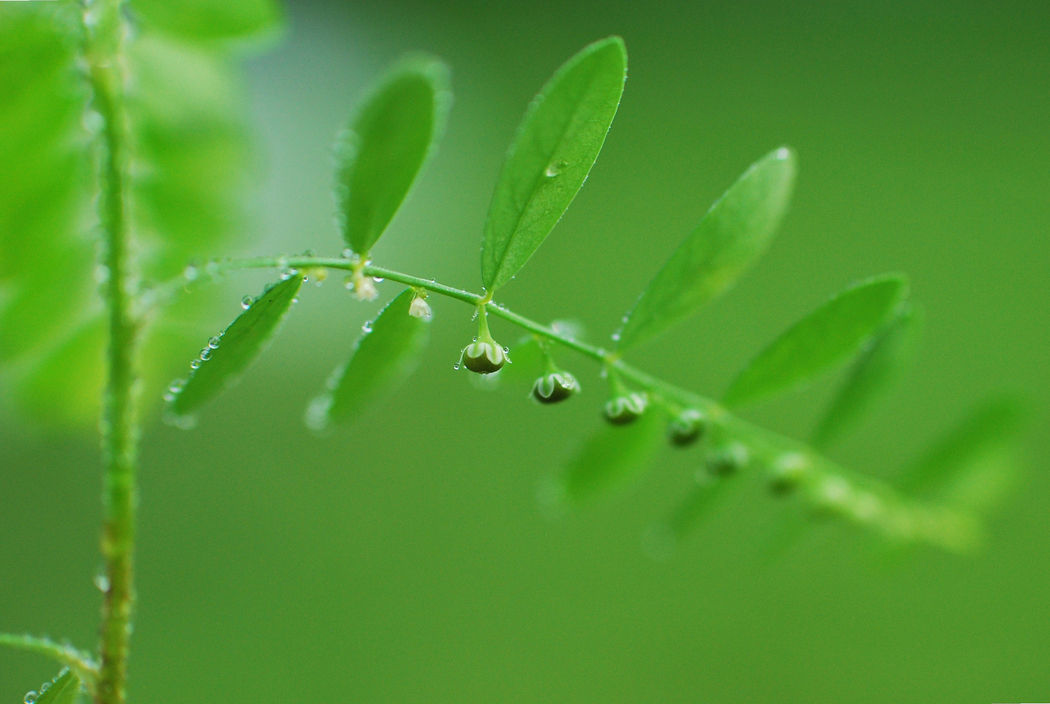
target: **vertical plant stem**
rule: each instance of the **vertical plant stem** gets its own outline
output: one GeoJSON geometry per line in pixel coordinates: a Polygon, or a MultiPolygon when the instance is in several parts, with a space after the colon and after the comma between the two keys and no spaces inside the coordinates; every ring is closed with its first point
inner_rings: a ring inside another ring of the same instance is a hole
{"type": "Polygon", "coordinates": [[[133,557],[136,499],[136,457],[137,429],[134,399],[135,372],[134,367],[137,325],[133,317],[129,282],[134,279],[129,260],[129,243],[127,179],[127,122],[124,107],[123,22],[121,0],[94,0],[85,7],[85,48],[95,109],[103,116],[104,129],[100,132],[99,159],[99,212],[103,243],[100,264],[108,272],[104,292],[108,313],[107,383],[104,393],[101,428],[104,465],[104,518],[101,546],[106,572],[101,631],[101,658],[96,700],[98,704],[124,704],[126,697],[127,659],[133,601],[133,557]]]}

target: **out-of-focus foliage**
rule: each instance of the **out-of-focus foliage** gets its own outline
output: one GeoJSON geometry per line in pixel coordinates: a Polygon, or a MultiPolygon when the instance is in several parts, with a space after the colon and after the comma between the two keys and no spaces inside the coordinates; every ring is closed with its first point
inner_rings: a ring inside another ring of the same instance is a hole
{"type": "MultiPolygon", "coordinates": [[[[105,340],[97,287],[105,273],[95,269],[97,215],[93,209],[95,153],[90,144],[103,125],[91,105],[86,79],[74,59],[80,39],[78,8],[66,3],[3,3],[0,7],[0,135],[0,181],[6,185],[0,193],[0,376],[6,401],[39,420],[76,426],[93,424],[97,418],[105,340]]],[[[256,166],[243,116],[244,105],[232,52],[237,40],[274,31],[279,15],[270,2],[226,3],[201,1],[175,6],[147,1],[133,4],[133,17],[143,21],[129,37],[126,86],[132,191],[129,208],[137,245],[134,253],[143,278],[137,284],[141,290],[181,274],[192,257],[222,254],[246,227],[245,196],[256,166]]],[[[163,313],[146,317],[143,397],[146,408],[156,407],[161,389],[206,331],[215,327],[213,304],[182,299],[163,313]]]]}

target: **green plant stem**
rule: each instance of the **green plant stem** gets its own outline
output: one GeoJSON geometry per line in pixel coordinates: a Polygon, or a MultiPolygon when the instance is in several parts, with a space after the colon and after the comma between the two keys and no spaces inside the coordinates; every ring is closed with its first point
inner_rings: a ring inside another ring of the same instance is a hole
{"type": "Polygon", "coordinates": [[[105,566],[99,673],[95,697],[98,704],[124,704],[126,697],[127,662],[133,599],[133,559],[136,492],[136,459],[137,429],[133,393],[136,376],[134,366],[138,326],[132,314],[131,282],[134,278],[129,259],[129,233],[127,199],[127,120],[124,107],[124,23],[120,0],[95,0],[85,13],[85,53],[93,96],[93,106],[104,119],[99,138],[99,214],[102,237],[101,266],[107,275],[103,290],[108,316],[107,380],[104,393],[101,425],[104,468],[104,512],[101,545],[105,566]]]}
{"type": "Polygon", "coordinates": [[[85,653],[79,651],[69,645],[59,644],[48,639],[26,635],[15,635],[0,633],[0,644],[9,647],[46,656],[71,669],[93,695],[98,674],[98,665],[85,653]]]}
{"type": "MultiPolygon", "coordinates": [[[[700,396],[657,378],[631,365],[604,349],[575,339],[554,329],[513,312],[484,296],[400,272],[343,258],[294,256],[290,257],[264,257],[211,262],[205,270],[214,275],[231,270],[261,268],[293,268],[304,272],[314,268],[360,271],[366,275],[420,288],[476,307],[483,305],[488,312],[542,338],[569,348],[611,369],[618,377],[646,390],[659,402],[677,409],[686,407],[700,409],[725,438],[740,441],[749,449],[751,464],[765,467],[781,487],[787,485],[816,507],[819,514],[836,516],[856,525],[878,529],[894,541],[922,540],[950,550],[962,551],[973,547],[981,538],[978,521],[969,514],[903,497],[889,486],[846,470],[806,444],[753,425],[735,416],[713,400],[700,396]]],[[[183,281],[162,287],[170,292],[185,285],[183,281]]]]}

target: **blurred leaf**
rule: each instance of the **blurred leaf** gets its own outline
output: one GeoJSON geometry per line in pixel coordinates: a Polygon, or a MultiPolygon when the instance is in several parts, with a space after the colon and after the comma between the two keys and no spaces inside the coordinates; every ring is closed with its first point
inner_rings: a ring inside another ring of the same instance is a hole
{"type": "Polygon", "coordinates": [[[307,414],[307,426],[320,431],[332,423],[348,422],[356,419],[370,403],[400,386],[417,369],[429,335],[429,320],[410,316],[409,309],[416,292],[410,288],[402,292],[383,309],[371,325],[371,331],[362,335],[356,342],[350,360],[332,375],[329,391],[312,402],[307,414]]]}
{"type": "Polygon", "coordinates": [[[826,447],[857,423],[898,380],[906,367],[911,361],[918,346],[923,326],[923,317],[921,309],[905,303],[894,319],[889,322],[857,360],[814,434],[813,444],[818,447],[826,447]]]}
{"type": "Polygon", "coordinates": [[[667,528],[676,541],[682,540],[700,525],[708,516],[730,487],[734,486],[742,472],[736,472],[728,476],[722,477],[703,476],[703,481],[698,483],[678,506],[666,521],[667,528]]]}
{"type": "Polygon", "coordinates": [[[80,690],[80,679],[70,670],[65,668],[35,700],[35,704],[71,704],[76,701],[80,690]]]}
{"type": "Polygon", "coordinates": [[[1021,436],[1028,418],[1027,406],[1015,399],[999,398],[986,401],[972,412],[927,453],[919,462],[899,476],[892,484],[901,492],[982,511],[993,508],[1014,486],[1021,468],[1020,455],[1021,436]]]}
{"type": "Polygon", "coordinates": [[[711,208],[642,293],[617,334],[618,349],[625,350],[653,337],[685,318],[729,288],[735,281],[765,250],[788,205],[796,172],[794,152],[781,147],[754,164],[711,208]]]}
{"type": "Polygon", "coordinates": [[[128,94],[128,107],[136,147],[133,190],[136,237],[143,252],[139,259],[148,281],[163,281],[179,274],[193,257],[219,255],[232,239],[246,230],[245,190],[256,182],[258,166],[244,120],[245,106],[236,74],[227,56],[221,52],[174,43],[154,35],[143,35],[130,45],[130,69],[133,79],[128,94]]]}
{"type": "Polygon", "coordinates": [[[429,155],[433,153],[444,131],[451,100],[448,68],[438,60],[427,57],[417,57],[400,62],[369,97],[336,142],[337,161],[336,186],[340,220],[344,238],[352,250],[364,258],[386,229],[411,189],[429,155]]]}
{"type": "Polygon", "coordinates": [[[227,40],[244,40],[275,33],[280,27],[282,17],[278,3],[273,0],[185,0],[175,3],[164,0],[131,0],[130,5],[143,24],[148,28],[186,40],[201,42],[213,42],[227,40]]]}
{"type": "Polygon", "coordinates": [[[302,274],[296,274],[267,288],[214,342],[219,346],[210,350],[210,359],[201,363],[193,372],[182,388],[174,394],[167,408],[176,420],[190,417],[198,409],[231,385],[251,363],[277,331],[294,301],[303,279],[302,274]]]}
{"type": "Polygon", "coordinates": [[[666,417],[660,408],[651,406],[639,419],[625,426],[606,425],[588,439],[555,480],[556,484],[551,498],[577,505],[599,497],[613,493],[634,481],[646,470],[659,447],[664,443],[666,417]]]}
{"type": "Polygon", "coordinates": [[[626,51],[620,37],[611,37],[588,46],[559,68],[530,105],[516,135],[498,179],[485,227],[481,262],[483,285],[491,292],[506,284],[537,250],[566,210],[583,184],[602,147],[620,101],[626,73],[626,51]]]}
{"type": "Polygon", "coordinates": [[[837,295],[794,325],[762,351],[733,381],[724,395],[724,403],[729,406],[736,406],[766,398],[798,387],[848,361],[895,315],[907,293],[906,279],[902,275],[892,274],[873,278],[853,285],[837,295]]]}

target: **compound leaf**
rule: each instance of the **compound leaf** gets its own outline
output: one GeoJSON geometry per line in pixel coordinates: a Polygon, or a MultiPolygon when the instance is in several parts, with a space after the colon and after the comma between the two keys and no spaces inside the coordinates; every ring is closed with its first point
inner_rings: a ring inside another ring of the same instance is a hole
{"type": "Polygon", "coordinates": [[[901,492],[981,511],[993,508],[1014,485],[1020,468],[1020,439],[1028,417],[1028,409],[1023,403],[1011,398],[989,399],[973,411],[938,443],[917,463],[898,477],[893,483],[901,492]]]}
{"type": "Polygon", "coordinates": [[[898,313],[874,339],[856,361],[839,391],[814,433],[813,444],[818,447],[826,447],[857,423],[897,381],[914,356],[923,329],[923,317],[921,309],[906,303],[898,313]]]}
{"type": "Polygon", "coordinates": [[[386,229],[414,184],[425,162],[443,133],[450,104],[449,75],[447,67],[438,60],[426,56],[404,60],[395,67],[366,101],[338,139],[336,146],[337,164],[336,187],[340,221],[345,241],[353,251],[364,257],[386,229]]]}
{"type": "Polygon", "coordinates": [[[178,3],[172,3],[165,0],[131,0],[130,5],[145,27],[189,41],[208,43],[227,40],[246,40],[275,33],[281,25],[282,17],[278,4],[272,0],[184,0],[178,3]]]}
{"type": "Polygon", "coordinates": [[[535,252],[567,209],[586,179],[602,147],[621,98],[626,72],[626,53],[622,38],[611,37],[589,45],[559,68],[530,105],[516,135],[496,184],[485,227],[481,263],[483,285],[491,292],[508,282],[535,252]]]}
{"type": "Polygon", "coordinates": [[[762,399],[796,388],[837,367],[851,358],[895,315],[907,293],[906,279],[900,274],[890,274],[862,281],[841,292],[794,325],[762,351],[731,383],[723,398],[725,405],[736,406],[762,399]]]}
{"type": "Polygon", "coordinates": [[[755,163],[712,207],[644,290],[615,337],[618,341],[618,349],[625,350],[655,336],[685,318],[729,288],[736,280],[765,250],[786,210],[791,194],[796,168],[794,151],[781,147],[755,163]]]}
{"type": "Polygon", "coordinates": [[[411,316],[409,310],[416,291],[410,288],[405,290],[385,307],[371,325],[371,331],[364,334],[357,340],[350,360],[333,374],[328,391],[310,404],[306,419],[307,425],[316,430],[323,429],[332,423],[347,422],[358,418],[369,403],[399,387],[418,367],[421,356],[429,338],[429,319],[411,316]]]}
{"type": "Polygon", "coordinates": [[[653,407],[631,424],[624,426],[606,426],[590,437],[555,479],[550,496],[550,501],[563,501],[577,505],[613,492],[629,484],[646,470],[657,450],[664,443],[666,416],[659,408],[653,407]]]}
{"type": "Polygon", "coordinates": [[[71,669],[63,669],[35,700],[35,704],[74,704],[80,691],[81,682],[71,669]]]}
{"type": "Polygon", "coordinates": [[[259,298],[251,301],[248,307],[218,338],[214,338],[206,349],[210,358],[205,361],[198,360],[199,364],[181,388],[176,384],[169,401],[168,411],[175,420],[191,418],[193,413],[232,384],[251,363],[277,331],[294,301],[303,279],[302,274],[296,274],[267,288],[259,298]]]}

